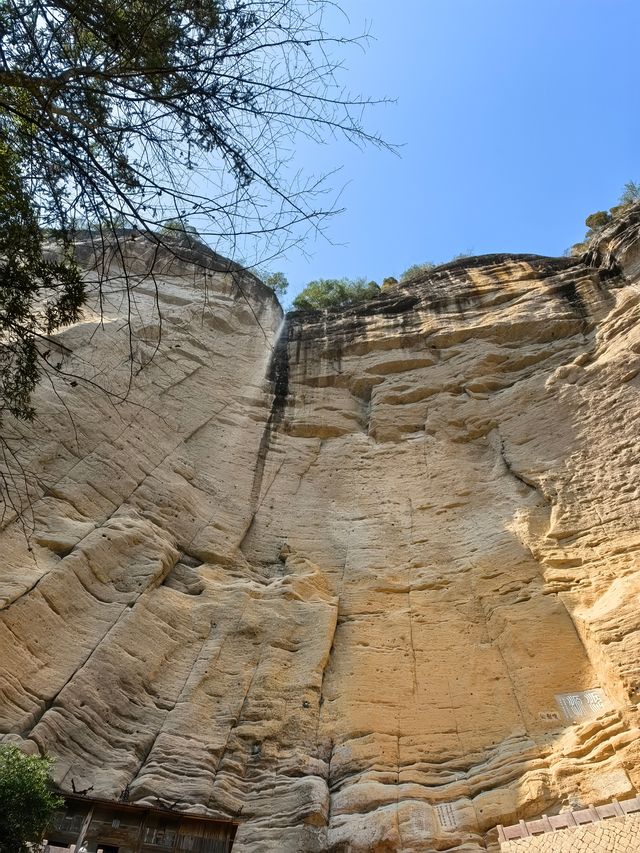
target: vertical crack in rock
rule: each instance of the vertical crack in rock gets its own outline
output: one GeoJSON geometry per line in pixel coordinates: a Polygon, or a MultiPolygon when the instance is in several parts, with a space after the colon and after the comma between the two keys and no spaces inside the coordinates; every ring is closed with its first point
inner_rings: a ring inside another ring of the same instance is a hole
{"type": "Polygon", "coordinates": [[[411,589],[410,586],[407,593],[408,605],[409,633],[409,637],[412,661],[412,672],[413,690],[415,696],[418,692],[417,665],[416,654],[414,642],[413,615],[411,600],[411,589]]]}
{"type": "MultiPolygon", "coordinates": [[[[412,676],[414,697],[418,695],[417,662],[414,641],[413,612],[411,599],[412,585],[412,570],[410,562],[407,569],[407,603],[409,627],[409,640],[412,659],[412,676]]],[[[408,497],[408,513],[409,531],[408,554],[412,554],[414,547],[414,521],[413,517],[414,513],[411,497],[408,497]]]]}
{"type": "Polygon", "coordinates": [[[318,461],[323,448],[324,440],[321,438],[317,438],[317,443],[310,456],[310,458],[305,468],[298,476],[298,483],[293,496],[297,495],[311,469],[318,461]]]}
{"type": "Polygon", "coordinates": [[[321,663],[321,670],[320,683],[318,691],[318,719],[316,729],[316,741],[318,743],[320,718],[324,701],[324,692],[325,680],[330,664],[334,650],[337,629],[338,625],[339,603],[339,598],[333,608],[334,617],[332,621],[331,633],[328,641],[326,654],[321,663]]]}
{"type": "Polygon", "coordinates": [[[498,431],[499,443],[499,453],[506,469],[516,480],[526,486],[528,488],[540,492],[541,496],[548,502],[548,498],[544,496],[538,486],[532,481],[528,479],[523,475],[516,471],[506,452],[504,439],[500,435],[498,431]]]}
{"type": "Polygon", "coordinates": [[[285,315],[277,336],[267,370],[267,379],[272,384],[273,396],[269,414],[260,441],[256,458],[250,496],[251,513],[249,522],[238,546],[241,551],[252,528],[258,506],[266,462],[272,435],[276,431],[283,419],[286,408],[289,391],[289,357],[288,348],[290,333],[289,321],[285,315]]]}

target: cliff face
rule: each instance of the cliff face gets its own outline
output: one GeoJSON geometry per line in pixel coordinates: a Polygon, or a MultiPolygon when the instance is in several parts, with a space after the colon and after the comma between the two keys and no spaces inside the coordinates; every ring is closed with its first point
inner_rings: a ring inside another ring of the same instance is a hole
{"type": "Polygon", "coordinates": [[[150,278],[146,254],[132,245],[128,268],[136,281],[131,305],[122,294],[121,271],[113,264],[103,295],[105,322],[92,315],[62,335],[59,359],[70,376],[38,391],[38,420],[14,446],[20,467],[9,458],[14,504],[28,486],[32,513],[23,525],[6,513],[0,571],[0,729],[5,739],[55,755],[57,779],[64,789],[93,787],[92,795],[171,805],[177,809],[239,817],[238,851],[495,851],[495,826],[579,803],[603,802],[632,793],[638,786],[639,631],[637,550],[640,545],[637,422],[640,412],[640,209],[607,229],[583,260],[498,255],[460,261],[386,292],[374,302],[331,314],[293,315],[281,333],[281,311],[269,292],[241,274],[158,261],[150,278]]]}

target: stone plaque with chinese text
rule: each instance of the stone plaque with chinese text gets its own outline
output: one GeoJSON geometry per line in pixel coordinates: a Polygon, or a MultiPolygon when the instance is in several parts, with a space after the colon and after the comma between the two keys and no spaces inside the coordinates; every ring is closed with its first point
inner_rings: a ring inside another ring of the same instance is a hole
{"type": "Polygon", "coordinates": [[[565,720],[576,722],[591,719],[606,711],[608,707],[608,703],[604,694],[600,688],[596,688],[576,693],[556,694],[555,699],[565,720]]]}

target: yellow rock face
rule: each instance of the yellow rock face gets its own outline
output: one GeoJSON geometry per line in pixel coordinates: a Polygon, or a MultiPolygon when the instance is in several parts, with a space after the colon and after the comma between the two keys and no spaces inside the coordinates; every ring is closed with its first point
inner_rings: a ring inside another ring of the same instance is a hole
{"type": "Polygon", "coordinates": [[[388,289],[375,301],[331,314],[292,315],[282,331],[281,310],[268,291],[244,275],[164,262],[149,278],[145,250],[131,245],[134,304],[129,310],[115,266],[104,287],[105,323],[94,314],[62,335],[65,376],[39,388],[37,423],[11,426],[18,436],[11,501],[32,506],[22,523],[8,510],[0,538],[0,731],[5,739],[54,755],[59,785],[116,799],[127,785],[130,799],[240,820],[235,850],[243,852],[497,850],[496,824],[633,794],[638,787],[639,579],[640,211],[632,210],[581,260],[499,255],[461,261],[388,289]]]}

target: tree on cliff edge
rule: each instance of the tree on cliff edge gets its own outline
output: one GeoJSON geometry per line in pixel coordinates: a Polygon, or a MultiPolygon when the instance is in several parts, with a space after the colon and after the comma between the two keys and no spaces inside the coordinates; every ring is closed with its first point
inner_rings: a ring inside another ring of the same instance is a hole
{"type": "Polygon", "coordinates": [[[380,288],[375,281],[367,282],[365,278],[360,278],[353,280],[343,278],[341,279],[321,279],[309,282],[293,301],[294,309],[307,311],[341,307],[372,299],[380,293],[380,288]]]}
{"type": "Polygon", "coordinates": [[[364,130],[360,120],[368,101],[348,94],[337,82],[339,66],[335,53],[356,40],[329,33],[329,20],[336,18],[337,6],[327,0],[9,0],[0,4],[0,212],[0,340],[0,420],[6,412],[28,420],[33,415],[29,395],[42,372],[58,369],[49,357],[48,335],[77,318],[85,296],[71,247],[79,228],[100,246],[122,240],[123,228],[144,231],[160,244],[173,245],[167,234],[175,223],[193,223],[204,242],[233,257],[235,245],[260,239],[263,258],[302,238],[309,228],[318,229],[333,210],[321,178],[292,173],[286,164],[298,132],[320,141],[333,134],[358,143],[381,141],[364,130]],[[45,258],[43,237],[54,235],[63,249],[54,264],[45,258]]]}

